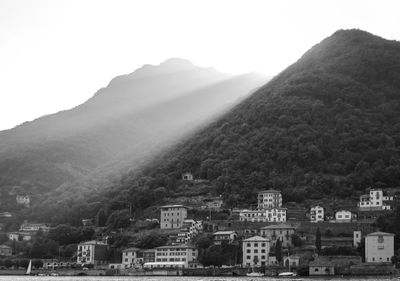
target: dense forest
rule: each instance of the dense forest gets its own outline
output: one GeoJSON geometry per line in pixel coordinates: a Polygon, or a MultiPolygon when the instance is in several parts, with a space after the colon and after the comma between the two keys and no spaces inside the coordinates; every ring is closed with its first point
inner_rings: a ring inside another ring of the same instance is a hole
{"type": "Polygon", "coordinates": [[[222,196],[227,207],[246,206],[255,202],[255,195],[260,189],[271,188],[281,190],[285,201],[301,202],[305,199],[340,198],[355,198],[371,186],[383,188],[397,186],[400,175],[400,42],[389,41],[360,30],[340,30],[313,47],[298,60],[249,97],[212,123],[188,137],[168,151],[160,154],[142,169],[127,173],[110,185],[107,191],[88,194],[82,201],[53,202],[63,207],[56,213],[37,212],[35,216],[50,218],[55,222],[78,223],[80,218],[93,216],[112,217],[118,217],[119,212],[124,212],[125,221],[129,216],[128,209],[136,214],[152,206],[163,203],[166,198],[172,198],[185,193],[188,197],[194,192],[208,192],[222,196]],[[195,190],[189,185],[180,181],[181,174],[189,170],[196,178],[207,181],[209,189],[195,190]]]}
{"type": "Polygon", "coordinates": [[[385,188],[399,185],[400,174],[400,42],[389,41],[360,30],[340,30],[310,49],[295,63],[279,74],[274,79],[221,118],[156,159],[140,174],[126,175],[110,194],[115,198],[129,198],[139,209],[151,205],[157,197],[157,188],[164,193],[160,197],[176,195],[176,182],[184,171],[191,171],[196,178],[209,180],[217,193],[223,196],[225,204],[230,207],[241,206],[254,202],[255,195],[260,189],[271,188],[281,190],[286,201],[300,202],[306,198],[343,197],[357,196],[370,186],[385,188]]]}

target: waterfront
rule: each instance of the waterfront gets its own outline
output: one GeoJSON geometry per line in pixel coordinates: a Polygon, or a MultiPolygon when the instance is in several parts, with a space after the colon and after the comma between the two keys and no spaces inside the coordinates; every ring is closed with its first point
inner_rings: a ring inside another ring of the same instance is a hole
{"type": "Polygon", "coordinates": [[[377,280],[381,281],[392,280],[398,280],[398,277],[376,276],[354,277],[346,277],[342,278],[338,277],[321,277],[309,278],[305,277],[287,278],[257,277],[259,278],[249,277],[188,277],[182,276],[182,277],[152,276],[145,277],[129,276],[59,276],[55,277],[49,276],[0,276],[0,281],[6,281],[10,280],[17,281],[62,281],[94,281],[98,280],[105,281],[171,281],[177,280],[180,281],[258,281],[267,280],[271,281],[278,280],[295,280],[299,281],[304,280],[333,280],[331,281],[340,280],[350,280],[354,281],[369,280],[377,280]]]}

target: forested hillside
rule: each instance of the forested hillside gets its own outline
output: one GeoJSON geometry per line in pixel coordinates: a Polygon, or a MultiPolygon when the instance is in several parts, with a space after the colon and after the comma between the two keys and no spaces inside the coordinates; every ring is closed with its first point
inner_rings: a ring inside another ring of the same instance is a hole
{"type": "Polygon", "coordinates": [[[400,185],[400,42],[389,41],[360,30],[340,30],[313,47],[296,62],[278,75],[271,81],[224,116],[148,165],[142,175],[128,175],[115,186],[111,194],[115,201],[128,198],[138,208],[144,208],[160,200],[158,193],[162,187],[163,196],[175,197],[177,186],[176,182],[184,171],[191,171],[196,178],[209,180],[216,193],[222,195],[227,206],[243,206],[254,202],[258,189],[269,188],[281,190],[285,201],[295,201],[300,202],[306,198],[347,197],[358,195],[371,186],[384,188],[400,185]]]}
{"type": "Polygon", "coordinates": [[[88,206],[86,193],[96,193],[107,187],[122,174],[139,167],[153,156],[173,144],[181,138],[191,133],[237,103],[250,92],[264,84],[267,78],[257,74],[232,75],[221,73],[212,68],[202,68],[182,59],[170,59],[156,66],[146,65],[132,73],[113,79],[107,87],[100,90],[88,101],[75,108],[47,116],[23,124],[13,129],[0,132],[0,211],[20,212],[21,207],[16,205],[13,190],[18,190],[19,194],[32,196],[31,209],[23,210],[27,214],[40,213],[39,220],[50,220],[54,217],[65,218],[60,209],[70,209],[75,205],[83,214],[88,206]]]}

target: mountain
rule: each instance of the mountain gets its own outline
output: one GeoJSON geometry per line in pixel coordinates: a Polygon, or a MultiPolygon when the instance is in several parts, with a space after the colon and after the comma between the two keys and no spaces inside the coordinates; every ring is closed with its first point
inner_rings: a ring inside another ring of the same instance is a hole
{"type": "MultiPolygon", "coordinates": [[[[216,116],[236,103],[249,92],[265,83],[266,78],[256,74],[232,75],[221,73],[212,68],[202,68],[182,59],[170,59],[156,66],[146,65],[130,74],[117,77],[110,82],[108,86],[100,90],[89,100],[73,109],[42,117],[31,122],[27,122],[12,129],[0,132],[0,190],[3,199],[14,192],[28,194],[33,197],[33,205],[43,205],[50,193],[61,200],[66,196],[76,196],[76,191],[81,194],[103,188],[108,183],[108,175],[116,175],[136,168],[156,154],[216,116]],[[103,185],[95,181],[104,182],[103,185]]],[[[2,203],[0,208],[9,210],[10,206],[2,203]]]]}
{"type": "Polygon", "coordinates": [[[139,174],[128,175],[116,184],[108,196],[113,203],[123,199],[130,201],[139,210],[155,204],[161,204],[165,198],[171,198],[195,192],[188,184],[180,181],[181,172],[191,171],[195,178],[209,181],[209,190],[222,196],[227,207],[244,206],[255,203],[256,194],[260,189],[271,188],[281,190],[285,201],[301,202],[308,199],[345,198],[355,198],[371,186],[385,188],[399,185],[400,167],[400,42],[390,41],[360,30],[339,30],[310,49],[296,62],[287,68],[269,82],[217,120],[176,146],[167,153],[161,154],[139,174]],[[163,196],[156,195],[162,190],[163,196]]]}

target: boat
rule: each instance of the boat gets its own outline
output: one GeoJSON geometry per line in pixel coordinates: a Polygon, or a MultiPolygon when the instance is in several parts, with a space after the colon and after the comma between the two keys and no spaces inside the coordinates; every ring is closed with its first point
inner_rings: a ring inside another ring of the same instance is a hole
{"type": "Polygon", "coordinates": [[[247,273],[246,276],[251,277],[259,277],[264,276],[264,274],[260,272],[249,272],[251,273],[247,273]]]}
{"type": "Polygon", "coordinates": [[[297,276],[297,274],[293,272],[282,272],[278,274],[278,277],[293,277],[297,276]]]}
{"type": "Polygon", "coordinates": [[[27,266],[27,270],[25,274],[26,275],[31,275],[32,263],[31,259],[29,262],[28,268],[27,266]]]}

